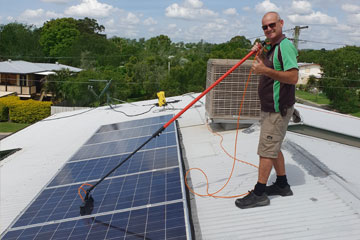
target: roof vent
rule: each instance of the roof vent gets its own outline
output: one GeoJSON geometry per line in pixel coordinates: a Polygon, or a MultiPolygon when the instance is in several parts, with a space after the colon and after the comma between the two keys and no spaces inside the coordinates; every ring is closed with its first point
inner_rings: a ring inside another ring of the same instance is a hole
{"type": "Polygon", "coordinates": [[[11,63],[13,61],[11,59],[7,59],[9,60],[7,61],[11,63]]]}
{"type": "Polygon", "coordinates": [[[59,65],[59,62],[54,63],[57,65],[59,65]]]}

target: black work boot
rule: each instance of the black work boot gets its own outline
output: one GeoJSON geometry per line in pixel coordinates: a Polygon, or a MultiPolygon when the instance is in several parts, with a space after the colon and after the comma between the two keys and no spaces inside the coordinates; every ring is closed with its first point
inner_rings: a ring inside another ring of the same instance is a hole
{"type": "Polygon", "coordinates": [[[266,194],[264,193],[260,196],[256,195],[253,190],[248,192],[250,193],[246,196],[242,198],[240,198],[235,201],[235,205],[240,208],[243,209],[256,207],[261,206],[265,206],[270,204],[270,201],[266,194]]]}
{"type": "Polygon", "coordinates": [[[276,195],[285,196],[292,196],[293,194],[292,189],[291,191],[290,185],[287,185],[284,187],[283,188],[278,185],[279,184],[273,183],[272,185],[268,186],[266,186],[265,191],[268,196],[276,195]]]}

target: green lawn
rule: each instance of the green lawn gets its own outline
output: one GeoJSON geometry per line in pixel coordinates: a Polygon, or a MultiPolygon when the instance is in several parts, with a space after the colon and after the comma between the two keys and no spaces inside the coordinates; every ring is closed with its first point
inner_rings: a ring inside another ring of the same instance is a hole
{"type": "Polygon", "coordinates": [[[314,94],[307,92],[299,90],[296,90],[296,96],[302,99],[313,102],[319,104],[330,104],[330,102],[328,98],[323,94],[314,94]]]}
{"type": "Polygon", "coordinates": [[[358,117],[360,118],[360,111],[352,114],[350,115],[358,117]]]}
{"type": "Polygon", "coordinates": [[[10,123],[12,122],[0,122],[0,132],[14,132],[22,129],[30,125],[31,124],[10,123]]]}

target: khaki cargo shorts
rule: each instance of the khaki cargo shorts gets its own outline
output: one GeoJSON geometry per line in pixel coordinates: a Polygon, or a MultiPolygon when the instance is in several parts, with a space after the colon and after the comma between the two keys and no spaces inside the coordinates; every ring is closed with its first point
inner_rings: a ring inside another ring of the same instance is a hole
{"type": "Polygon", "coordinates": [[[262,157],[271,158],[277,158],[281,148],[282,143],[286,133],[289,122],[294,110],[294,106],[287,109],[286,116],[282,117],[280,113],[270,112],[265,112],[261,111],[261,115],[260,122],[261,127],[258,148],[258,155],[262,157]]]}

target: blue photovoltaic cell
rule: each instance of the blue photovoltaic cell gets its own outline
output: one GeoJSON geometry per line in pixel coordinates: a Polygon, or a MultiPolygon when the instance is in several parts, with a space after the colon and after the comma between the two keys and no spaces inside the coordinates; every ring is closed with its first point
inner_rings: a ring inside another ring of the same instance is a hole
{"type": "MultiPolygon", "coordinates": [[[[170,168],[165,170],[132,175],[105,180],[95,188],[92,194],[95,200],[93,214],[123,209],[137,207],[145,205],[175,200],[182,199],[182,195],[179,171],[179,168],[170,168]]],[[[79,217],[79,207],[81,204],[81,200],[77,193],[78,185],[71,185],[69,186],[45,189],[40,195],[30,206],[18,220],[13,227],[17,227],[41,223],[75,217],[79,217]]]]}
{"type": "MultiPolygon", "coordinates": [[[[86,143],[85,145],[94,144],[105,142],[118,141],[118,140],[135,138],[143,136],[150,136],[158,130],[164,125],[162,124],[156,124],[158,125],[140,126],[142,127],[130,128],[121,130],[111,131],[99,133],[94,134],[86,143]]],[[[163,133],[171,132],[175,131],[174,129],[174,125],[172,124],[164,130],[163,133]]]]}
{"type": "Polygon", "coordinates": [[[145,126],[163,123],[164,124],[170,120],[173,116],[174,115],[166,115],[162,116],[154,117],[142,119],[130,121],[107,125],[102,126],[97,132],[98,133],[112,131],[121,130],[129,128],[135,128],[141,126],[145,126]]]}
{"type": "MultiPolygon", "coordinates": [[[[70,161],[85,159],[96,158],[105,156],[116,155],[125,153],[129,153],[133,152],[133,151],[147,140],[149,139],[149,135],[145,137],[142,137],[124,140],[115,141],[106,143],[102,143],[93,145],[86,145],[80,148],[80,150],[72,157],[70,161]]],[[[141,149],[143,150],[164,147],[169,146],[173,146],[177,144],[175,132],[168,133],[164,133],[157,137],[153,139],[147,144],[141,149]]]]}
{"type": "Polygon", "coordinates": [[[165,239],[187,239],[186,234],[183,202],[164,205],[117,213],[70,221],[23,229],[10,231],[4,236],[3,240],[14,240],[23,239],[27,240],[36,239],[72,239],[76,240],[89,239],[154,239],[158,240],[165,239]]]}
{"type": "Polygon", "coordinates": [[[180,172],[179,152],[176,133],[174,124],[170,125],[161,135],[153,139],[92,191],[92,195],[95,201],[92,215],[82,217],[79,221],[73,218],[79,218],[81,200],[77,193],[78,188],[84,181],[93,184],[116,166],[170,119],[173,115],[168,115],[102,126],[73,156],[58,173],[51,182],[30,205],[11,227],[2,239],[165,239],[186,239],[185,199],[180,172]]]}
{"type": "MultiPolygon", "coordinates": [[[[102,177],[117,165],[125,158],[129,155],[127,154],[123,155],[119,155],[108,157],[92,159],[85,161],[71,162],[67,163],[48,186],[53,186],[81,182],[87,182],[91,180],[99,179],[102,177]]],[[[172,147],[162,148],[143,151],[139,151],[119,168],[110,176],[115,176],[140,172],[156,169],[160,169],[179,165],[178,158],[177,145],[172,147]]]]}

